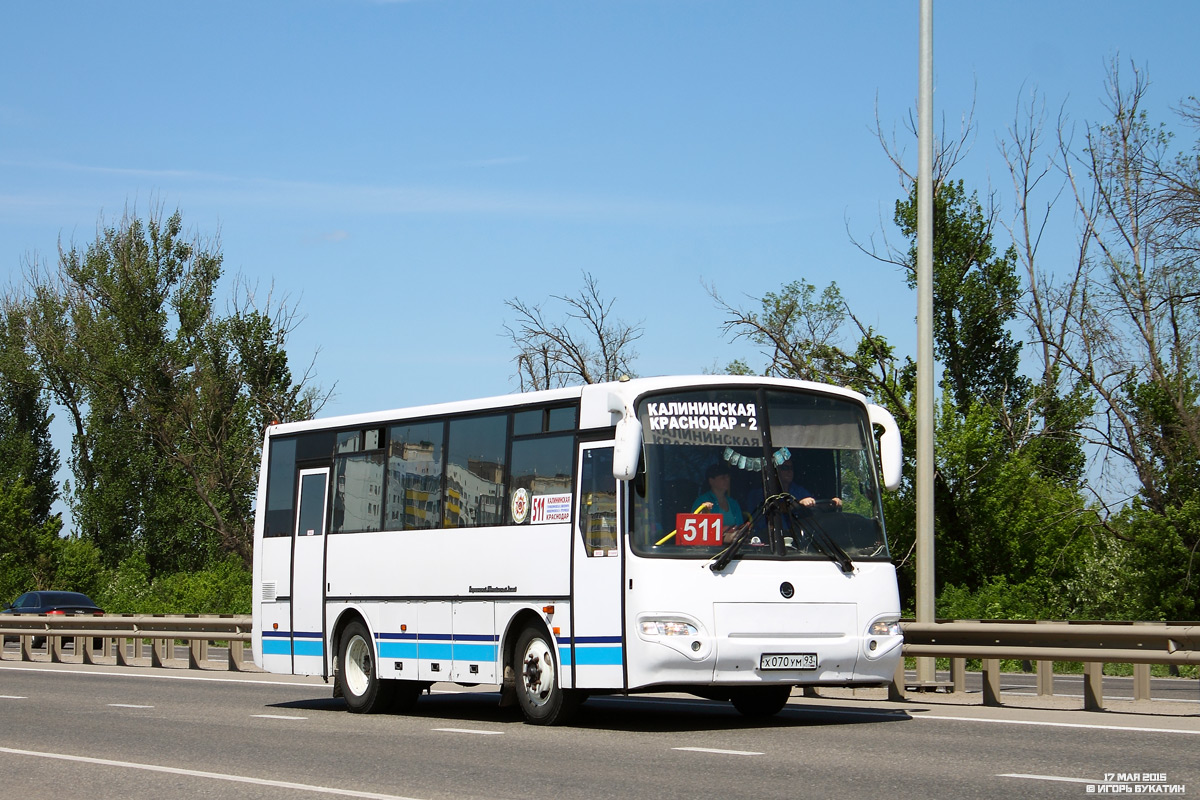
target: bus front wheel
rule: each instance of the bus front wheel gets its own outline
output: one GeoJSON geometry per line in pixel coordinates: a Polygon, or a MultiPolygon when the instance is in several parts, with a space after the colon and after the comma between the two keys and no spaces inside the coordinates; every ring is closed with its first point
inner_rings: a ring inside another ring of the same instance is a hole
{"type": "Polygon", "coordinates": [[[392,683],[379,678],[376,671],[375,650],[370,634],[361,622],[356,621],[349,624],[343,633],[340,643],[338,679],[349,710],[355,713],[374,713],[384,710],[390,699],[392,683]]]}
{"type": "Polygon", "coordinates": [[[576,692],[565,690],[561,687],[551,644],[552,639],[540,629],[531,627],[524,630],[517,641],[515,652],[516,690],[517,699],[527,723],[543,725],[554,725],[566,722],[578,706],[580,697],[576,692]]]}

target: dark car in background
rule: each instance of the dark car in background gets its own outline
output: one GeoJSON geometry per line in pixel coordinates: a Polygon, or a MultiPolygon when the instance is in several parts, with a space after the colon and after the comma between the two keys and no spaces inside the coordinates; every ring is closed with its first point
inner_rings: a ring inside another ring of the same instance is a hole
{"type": "MultiPolygon", "coordinates": [[[[101,616],[105,613],[86,594],[64,591],[30,591],[22,594],[14,602],[5,604],[0,614],[60,615],[71,616],[85,615],[94,616],[101,616]]],[[[40,647],[45,637],[36,637],[33,642],[34,647],[40,647]]],[[[18,639],[12,635],[4,637],[6,642],[18,639]]]]}

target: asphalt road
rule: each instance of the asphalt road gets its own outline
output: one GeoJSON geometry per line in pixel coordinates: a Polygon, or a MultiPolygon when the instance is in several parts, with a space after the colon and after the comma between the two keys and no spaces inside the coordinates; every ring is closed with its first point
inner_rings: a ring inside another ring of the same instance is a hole
{"type": "Polygon", "coordinates": [[[1082,797],[1111,774],[1123,787],[1183,788],[1188,795],[1200,794],[1200,715],[1189,711],[1171,716],[927,704],[794,697],[785,711],[768,723],[748,723],[726,705],[678,697],[591,698],[571,728],[540,728],[523,724],[516,710],[497,708],[495,694],[437,686],[412,715],[352,716],[319,680],[176,670],[126,669],[4,662],[0,666],[0,798],[296,798],[631,798],[955,797],[1082,797]]]}

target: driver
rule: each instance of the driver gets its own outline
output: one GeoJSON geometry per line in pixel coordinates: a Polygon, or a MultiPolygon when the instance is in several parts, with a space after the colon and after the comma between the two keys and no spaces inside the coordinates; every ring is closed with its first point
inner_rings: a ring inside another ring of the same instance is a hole
{"type": "MultiPolygon", "coordinates": [[[[784,491],[794,497],[802,506],[809,507],[816,505],[816,500],[808,489],[794,482],[795,469],[792,460],[788,459],[777,466],[781,486],[785,487],[784,491]]],[[[832,497],[829,502],[835,507],[839,507],[843,504],[839,497],[832,497]]]]}

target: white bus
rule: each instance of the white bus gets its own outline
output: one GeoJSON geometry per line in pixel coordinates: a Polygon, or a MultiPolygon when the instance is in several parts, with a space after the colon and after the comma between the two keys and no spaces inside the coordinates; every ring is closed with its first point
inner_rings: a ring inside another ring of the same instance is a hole
{"type": "Polygon", "coordinates": [[[531,724],[561,723],[590,694],[678,691],[731,701],[740,712],[757,717],[780,711],[795,685],[882,685],[892,678],[902,653],[897,582],[885,535],[879,487],[900,484],[900,437],[893,416],[851,391],[827,385],[779,379],[703,376],[649,378],[273,426],[266,432],[257,503],[253,575],[253,658],[267,672],[324,676],[355,713],[410,708],[433,682],[499,685],[502,705],[517,703],[531,724]]]}

